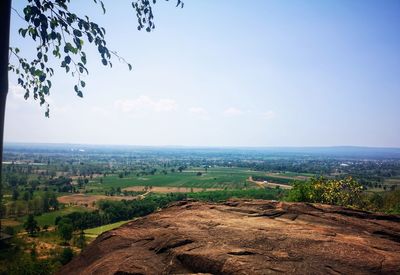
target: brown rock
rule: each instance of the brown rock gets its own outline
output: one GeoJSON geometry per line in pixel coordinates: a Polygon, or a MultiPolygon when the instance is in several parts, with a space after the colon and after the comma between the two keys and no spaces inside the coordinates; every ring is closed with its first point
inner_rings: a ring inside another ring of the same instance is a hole
{"type": "Polygon", "coordinates": [[[60,270],[59,274],[269,274],[274,273],[297,274],[400,274],[400,216],[376,214],[327,205],[253,200],[246,201],[241,200],[218,204],[195,202],[181,202],[163,210],[129,223],[117,229],[102,234],[79,255],[60,270]]]}

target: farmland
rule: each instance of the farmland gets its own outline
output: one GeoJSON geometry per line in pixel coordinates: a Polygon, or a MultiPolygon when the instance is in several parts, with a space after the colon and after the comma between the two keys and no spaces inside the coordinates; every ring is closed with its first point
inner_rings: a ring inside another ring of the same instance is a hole
{"type": "Polygon", "coordinates": [[[128,222],[129,222],[129,220],[127,221],[122,221],[106,225],[88,229],[84,230],[85,236],[89,238],[96,238],[96,237],[104,232],[111,230],[120,226],[128,222]]]}
{"type": "Polygon", "coordinates": [[[136,186],[161,187],[181,187],[203,189],[213,188],[216,189],[240,189],[249,187],[249,183],[247,182],[247,178],[252,175],[265,175],[261,172],[251,171],[247,169],[235,168],[226,168],[222,167],[214,168],[208,168],[206,172],[204,168],[191,167],[188,170],[180,172],[170,172],[166,174],[162,174],[142,176],[131,175],[121,178],[117,175],[106,176],[100,184],[99,178],[96,178],[87,185],[86,190],[93,190],[94,192],[114,188],[124,188],[136,186]]]}
{"type": "Polygon", "coordinates": [[[387,211],[398,211],[391,206],[396,204],[398,196],[387,191],[394,191],[400,187],[400,158],[393,157],[393,152],[387,160],[384,154],[378,158],[365,159],[365,155],[355,157],[318,154],[314,152],[305,154],[249,149],[229,149],[207,148],[203,149],[173,148],[120,148],[72,145],[15,145],[5,147],[3,205],[4,209],[2,223],[4,230],[23,243],[26,250],[35,250],[39,257],[49,257],[50,253],[41,254],[49,247],[58,253],[68,247],[77,253],[87,243],[103,232],[119,226],[127,221],[146,215],[177,201],[186,199],[204,201],[220,202],[233,198],[279,200],[286,200],[294,185],[301,186],[309,182],[311,178],[322,177],[333,180],[353,176],[363,185],[364,193],[372,193],[371,200],[378,202],[376,207],[384,207],[386,203],[378,204],[383,200],[387,200],[387,211]],[[25,228],[29,217],[34,218],[34,234],[28,234],[25,228]],[[72,231],[72,235],[61,235],[63,224],[71,224],[66,228],[72,231]]]}

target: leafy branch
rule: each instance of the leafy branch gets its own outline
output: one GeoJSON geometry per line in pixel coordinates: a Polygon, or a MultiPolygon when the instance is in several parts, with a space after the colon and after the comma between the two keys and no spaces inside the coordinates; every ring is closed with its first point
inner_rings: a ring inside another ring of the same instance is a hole
{"type": "MultiPolygon", "coordinates": [[[[45,117],[49,117],[49,105],[46,101],[46,97],[50,95],[52,85],[51,78],[54,74],[54,70],[48,63],[51,57],[60,60],[60,67],[65,69],[66,74],[78,79],[73,89],[79,97],[83,97],[83,90],[87,84],[81,79],[90,73],[87,68],[87,56],[84,50],[85,41],[97,48],[101,61],[104,66],[112,67],[112,57],[116,57],[118,61],[126,64],[131,71],[133,66],[114,51],[110,50],[105,39],[106,30],[93,21],[86,15],[82,17],[72,12],[67,8],[71,0],[28,0],[28,4],[23,10],[23,16],[13,8],[18,16],[27,22],[27,27],[18,29],[19,34],[23,37],[29,37],[38,44],[36,48],[36,57],[29,61],[20,55],[20,50],[15,47],[10,47],[9,70],[15,73],[18,78],[18,83],[25,91],[24,99],[28,99],[32,95],[35,100],[39,100],[41,105],[46,105],[45,117]]],[[[153,9],[152,5],[156,4],[156,0],[136,0],[131,3],[138,19],[138,30],[145,29],[148,33],[155,28],[153,9]]],[[[100,5],[104,15],[106,11],[103,1],[93,0],[95,4],[100,5]]],[[[183,1],[177,0],[177,6],[183,7],[183,1]]]]}

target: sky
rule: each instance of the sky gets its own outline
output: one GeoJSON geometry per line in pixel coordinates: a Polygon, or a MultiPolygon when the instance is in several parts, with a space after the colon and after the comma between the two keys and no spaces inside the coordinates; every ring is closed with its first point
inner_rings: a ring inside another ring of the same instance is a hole
{"type": "MultiPolygon", "coordinates": [[[[115,60],[113,68],[104,67],[94,47],[85,43],[88,60],[89,76],[85,77],[86,87],[83,98],[77,97],[73,89],[76,80],[60,69],[56,70],[50,97],[50,119],[44,116],[45,109],[32,99],[24,100],[22,88],[18,87],[15,76],[10,74],[10,86],[6,109],[5,142],[16,142],[146,145],[223,146],[347,146],[400,147],[400,1],[392,0],[373,1],[367,0],[328,0],[324,1],[264,0],[241,1],[237,0],[185,0],[185,8],[175,8],[174,1],[158,1],[154,8],[156,29],[152,32],[138,31],[136,17],[129,1],[117,1],[105,0],[106,15],[91,1],[72,1],[71,10],[81,15],[86,15],[107,29],[106,39],[110,48],[115,50],[134,66],[130,72],[126,65],[115,60]]],[[[20,38],[17,31],[25,22],[12,12],[11,45],[20,48],[22,54],[29,57],[35,54],[35,44],[29,40],[20,38]]],[[[21,13],[26,1],[15,0],[12,6],[21,13]]]]}

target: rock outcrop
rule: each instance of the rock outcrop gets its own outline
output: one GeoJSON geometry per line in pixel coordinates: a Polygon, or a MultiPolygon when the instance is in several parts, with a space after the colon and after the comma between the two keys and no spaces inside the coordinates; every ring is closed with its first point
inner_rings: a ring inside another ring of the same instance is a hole
{"type": "Polygon", "coordinates": [[[295,274],[400,274],[400,216],[376,214],[327,205],[253,200],[238,200],[220,204],[197,202],[180,202],[158,212],[136,220],[114,230],[102,234],[79,255],[60,270],[59,274],[268,274],[274,273],[295,274]]]}

